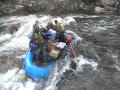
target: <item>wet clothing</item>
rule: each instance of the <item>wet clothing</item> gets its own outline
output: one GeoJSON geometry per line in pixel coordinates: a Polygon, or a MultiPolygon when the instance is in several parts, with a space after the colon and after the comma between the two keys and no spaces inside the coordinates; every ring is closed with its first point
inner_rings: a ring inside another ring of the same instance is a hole
{"type": "Polygon", "coordinates": [[[52,29],[47,30],[49,31],[43,32],[42,31],[42,36],[43,36],[45,40],[52,41],[54,41],[56,36],[56,31],[52,29]]]}
{"type": "Polygon", "coordinates": [[[71,42],[72,40],[72,35],[68,34],[69,33],[64,33],[64,37],[65,41],[67,44],[71,42]]]}
{"type": "Polygon", "coordinates": [[[51,34],[47,32],[43,32],[41,33],[43,38],[46,40],[48,40],[48,38],[51,34]]]}
{"type": "Polygon", "coordinates": [[[62,23],[56,23],[55,28],[58,32],[64,32],[65,31],[64,28],[64,24],[62,23]]]}
{"type": "Polygon", "coordinates": [[[47,57],[46,46],[46,42],[43,42],[38,45],[38,49],[36,51],[36,60],[45,61],[47,61],[47,57]]]}
{"type": "Polygon", "coordinates": [[[41,32],[38,25],[38,22],[35,22],[34,26],[33,24],[33,37],[32,35],[33,38],[30,42],[29,46],[31,47],[29,48],[33,48],[31,49],[35,51],[35,60],[37,61],[44,62],[42,61],[47,61],[47,57],[46,48],[46,43],[43,39],[44,34],[41,29],[41,32]]]}
{"type": "Polygon", "coordinates": [[[54,38],[58,41],[60,41],[65,42],[64,37],[64,32],[65,32],[64,28],[64,24],[62,23],[60,23],[56,22],[55,29],[57,31],[56,38],[54,38]]]}
{"type": "Polygon", "coordinates": [[[64,35],[64,33],[58,32],[57,32],[55,40],[59,42],[65,42],[64,35]]]}
{"type": "Polygon", "coordinates": [[[36,38],[41,37],[40,29],[39,28],[38,22],[37,20],[33,26],[33,34],[32,36],[34,39],[38,39],[36,38]]]}
{"type": "Polygon", "coordinates": [[[33,38],[36,39],[40,37],[42,37],[40,32],[36,33],[33,33],[33,38]]]}
{"type": "Polygon", "coordinates": [[[48,33],[51,35],[48,36],[48,40],[53,41],[55,40],[56,35],[56,31],[52,29],[49,29],[48,33]]]}
{"type": "Polygon", "coordinates": [[[39,27],[38,23],[35,23],[33,26],[33,33],[39,33],[39,27]]]}
{"type": "Polygon", "coordinates": [[[35,58],[33,58],[37,61],[39,61],[39,60],[43,62],[48,60],[47,59],[46,56],[47,58],[46,46],[46,42],[41,41],[40,43],[36,42],[36,41],[33,37],[30,41],[29,45],[30,51],[36,52],[35,53],[35,58]]]}
{"type": "Polygon", "coordinates": [[[37,44],[35,40],[36,39],[31,38],[33,39],[30,40],[29,47],[31,50],[31,51],[35,51],[37,48],[37,44]]]}
{"type": "Polygon", "coordinates": [[[49,22],[47,26],[47,29],[54,29],[54,26],[52,22],[49,22]]]}

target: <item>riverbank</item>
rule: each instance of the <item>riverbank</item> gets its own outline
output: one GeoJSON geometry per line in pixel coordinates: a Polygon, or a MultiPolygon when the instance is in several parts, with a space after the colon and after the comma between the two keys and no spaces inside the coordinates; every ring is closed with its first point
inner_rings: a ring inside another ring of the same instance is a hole
{"type": "Polygon", "coordinates": [[[39,13],[49,14],[53,15],[70,14],[78,14],[95,15],[119,15],[120,13],[120,1],[114,0],[68,0],[70,1],[66,0],[39,0],[41,1],[35,0],[31,0],[33,1],[27,0],[21,0],[17,1],[17,0],[12,1],[14,0],[9,0],[9,2],[7,1],[1,1],[0,4],[0,16],[4,16],[7,15],[5,16],[16,15],[25,15],[39,13]]]}

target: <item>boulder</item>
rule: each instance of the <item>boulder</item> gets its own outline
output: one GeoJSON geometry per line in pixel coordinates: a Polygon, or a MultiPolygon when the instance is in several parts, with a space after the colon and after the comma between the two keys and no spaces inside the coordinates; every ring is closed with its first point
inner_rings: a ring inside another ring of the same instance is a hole
{"type": "Polygon", "coordinates": [[[24,6],[20,5],[16,5],[15,8],[16,11],[20,11],[23,10],[24,6]]]}
{"type": "Polygon", "coordinates": [[[8,29],[12,35],[14,32],[15,34],[16,30],[17,32],[20,27],[21,26],[20,23],[16,23],[18,24],[12,24],[8,26],[8,29]]]}
{"type": "Polygon", "coordinates": [[[105,12],[105,9],[101,7],[97,6],[96,8],[95,6],[95,14],[101,14],[105,12]]]}

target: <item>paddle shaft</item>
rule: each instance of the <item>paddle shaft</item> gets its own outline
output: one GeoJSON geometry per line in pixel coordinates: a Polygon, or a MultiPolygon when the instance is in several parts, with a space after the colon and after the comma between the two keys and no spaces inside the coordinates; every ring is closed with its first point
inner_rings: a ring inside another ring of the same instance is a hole
{"type": "Polygon", "coordinates": [[[71,42],[70,44],[70,48],[72,52],[74,58],[78,57],[77,56],[77,55],[73,47],[72,46],[71,42]]]}

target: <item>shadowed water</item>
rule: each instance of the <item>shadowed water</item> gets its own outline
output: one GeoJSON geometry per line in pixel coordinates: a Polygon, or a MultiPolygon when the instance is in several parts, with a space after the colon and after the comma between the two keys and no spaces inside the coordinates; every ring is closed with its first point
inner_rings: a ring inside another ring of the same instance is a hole
{"type": "Polygon", "coordinates": [[[64,74],[61,81],[57,84],[58,88],[58,90],[119,90],[120,88],[120,67],[119,69],[120,63],[120,21],[120,17],[108,16],[85,16],[81,17],[75,17],[76,23],[71,23],[71,27],[67,27],[77,32],[77,34],[83,38],[83,41],[79,43],[80,44],[76,46],[78,53],[84,56],[85,58],[94,60],[94,61],[98,63],[97,70],[94,70],[91,65],[86,65],[88,64],[81,66],[82,70],[78,72],[73,70],[69,70],[66,72],[64,74]]]}

